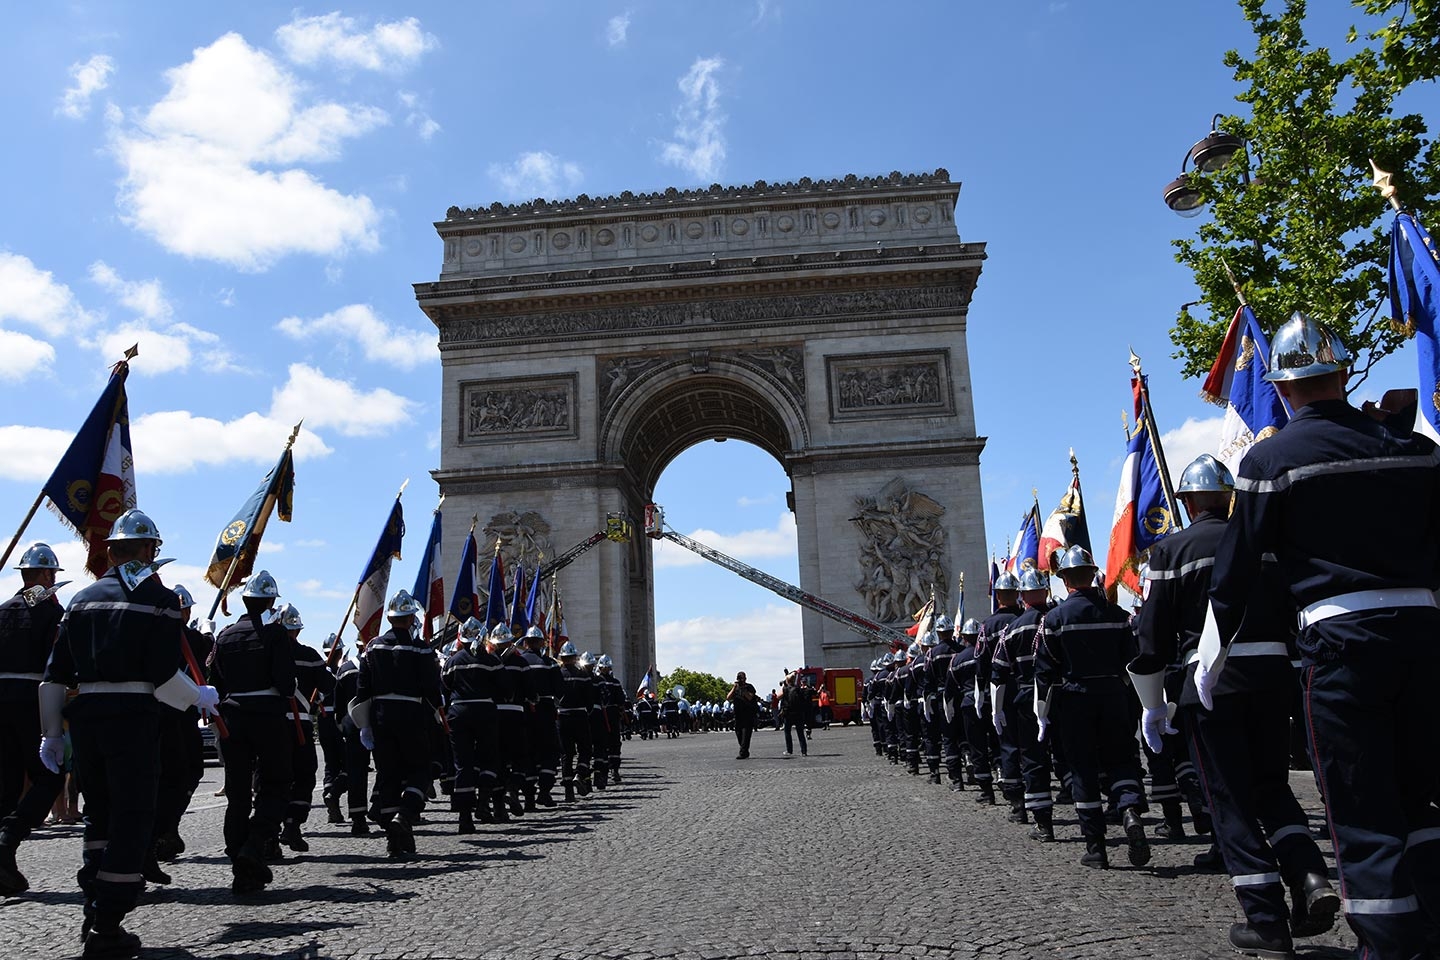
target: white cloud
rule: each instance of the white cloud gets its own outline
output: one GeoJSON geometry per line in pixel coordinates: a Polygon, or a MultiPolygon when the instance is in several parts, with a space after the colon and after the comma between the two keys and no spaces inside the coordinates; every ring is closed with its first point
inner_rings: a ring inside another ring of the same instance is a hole
{"type": "Polygon", "coordinates": [[[764,695],[779,684],[786,670],[803,665],[803,636],[799,606],[772,604],[734,617],[701,617],[663,622],[656,625],[657,661],[662,674],[680,666],[731,679],[740,670],[746,671],[748,680],[764,695]]]}
{"type": "Polygon", "coordinates": [[[346,381],[327,377],[318,369],[298,363],[289,366],[289,380],[272,395],[271,417],[292,424],[303,418],[307,426],[315,428],[333,427],[345,436],[372,436],[382,434],[410,421],[415,402],[383,388],[362,392],[346,381]]]}
{"type": "Polygon", "coordinates": [[[490,177],[499,184],[504,195],[510,199],[522,200],[540,197],[552,198],[574,191],[583,179],[581,168],[575,163],[562,160],[554,154],[544,151],[533,151],[520,154],[511,164],[491,164],[488,171],[490,177]]]}
{"type": "Polygon", "coordinates": [[[439,46],[437,38],[424,32],[418,20],[414,17],[378,23],[368,31],[363,30],[356,19],[333,12],[319,16],[298,17],[276,30],[275,38],[291,62],[304,66],[313,67],[328,63],[342,68],[388,72],[401,72],[417,64],[424,53],[439,46]]]}
{"type": "Polygon", "coordinates": [[[68,71],[74,83],[63,92],[57,112],[73,119],[80,119],[87,115],[93,95],[105,89],[114,70],[113,60],[109,56],[96,54],[85,62],[73,64],[68,71]]]}
{"type": "Polygon", "coordinates": [[[259,550],[259,554],[272,554],[284,552],[285,548],[284,543],[267,540],[262,540],[259,550]]]}
{"type": "Polygon", "coordinates": [[[349,600],[354,591],[341,590],[326,588],[321,580],[315,579],[306,579],[293,584],[296,591],[305,596],[327,599],[349,600]]]}
{"type": "Polygon", "coordinates": [[[294,541],[294,546],[302,548],[324,548],[328,543],[322,539],[302,539],[294,541]]]}
{"type": "Polygon", "coordinates": [[[1176,483],[1187,465],[1202,453],[1217,454],[1223,419],[1222,415],[1201,419],[1187,418],[1182,425],[1161,434],[1161,442],[1170,472],[1176,483]]]}
{"type": "Polygon", "coordinates": [[[19,382],[38,372],[50,369],[56,357],[54,348],[48,343],[15,331],[0,329],[0,381],[19,382]]]}
{"type": "Polygon", "coordinates": [[[0,478],[24,481],[45,481],[50,475],[75,434],[68,431],[48,428],[12,425],[0,427],[0,478]]]}
{"type": "Polygon", "coordinates": [[[353,343],[358,344],[367,360],[386,363],[405,370],[411,370],[422,364],[438,360],[437,335],[433,332],[414,331],[392,326],[384,322],[368,304],[355,304],[345,306],[317,318],[285,317],[275,327],[292,339],[303,340],[320,337],[341,348],[353,343]]]}
{"type": "MultiPolygon", "coordinates": [[[[796,526],[794,516],[788,510],[780,514],[774,529],[745,531],[735,534],[724,534],[703,528],[690,533],[690,537],[733,557],[744,559],[796,556],[798,551],[796,526]]],[[[654,567],[660,568],[701,565],[706,561],[697,554],[668,540],[658,540],[654,546],[654,567]]]]}
{"type": "Polygon", "coordinates": [[[726,156],[726,143],[723,129],[726,119],[719,109],[720,88],[717,75],[724,66],[724,60],[718,57],[698,58],[677,84],[682,94],[682,101],[675,112],[677,122],[672,141],[663,142],[660,159],[664,162],[684,169],[700,180],[714,181],[719,178],[726,156]]]}
{"type": "Polygon", "coordinates": [[[142,348],[132,367],[138,373],[154,375],[187,369],[194,359],[200,359],[207,373],[237,369],[230,352],[222,346],[218,335],[182,322],[171,322],[174,311],[160,280],[136,281],[126,280],[104,261],[96,261],[89,269],[90,279],[118,300],[121,305],[137,314],[136,321],[119,324],[92,342],[106,358],[117,357],[134,343],[142,348]]]}
{"type": "Polygon", "coordinates": [[[777,502],[777,496],[774,494],[767,494],[760,497],[756,497],[742,496],[737,499],[737,505],[743,508],[771,504],[777,502]]]}
{"type": "Polygon", "coordinates": [[[68,286],[55,280],[51,272],[38,269],[26,256],[0,251],[0,323],[14,320],[54,333],[65,333],[84,329],[95,323],[96,317],[81,306],[68,286]]]}
{"type": "Polygon", "coordinates": [[[143,319],[151,321],[168,321],[173,314],[173,308],[165,294],[160,279],[145,281],[126,281],[104,261],[95,261],[89,268],[90,279],[143,319]]]}
{"type": "MultiPolygon", "coordinates": [[[[147,413],[134,420],[131,426],[132,444],[137,468],[145,472],[164,473],[187,473],[199,466],[215,466],[233,463],[273,464],[295,423],[252,412],[228,422],[200,416],[182,410],[147,413]]],[[[302,430],[294,447],[296,459],[302,460],[328,455],[334,451],[314,432],[302,430]]]]}
{"type": "Polygon", "coordinates": [[[240,35],[231,33],[196,51],[189,62],[166,73],[171,89],[132,125],[117,124],[111,135],[111,149],[124,170],[119,200],[128,222],[170,251],[189,257],[218,261],[245,270],[261,270],[292,252],[337,257],[355,249],[376,250],[379,214],[368,196],[343,194],[324,185],[307,170],[284,165],[338,159],[342,143],[389,121],[386,113],[376,108],[329,103],[301,104],[302,86],[265,53],[251,48],[240,35]]]}
{"type": "Polygon", "coordinates": [[[624,13],[610,18],[607,24],[605,34],[608,45],[613,48],[626,45],[628,35],[628,31],[631,21],[632,11],[628,10],[624,13]]]}

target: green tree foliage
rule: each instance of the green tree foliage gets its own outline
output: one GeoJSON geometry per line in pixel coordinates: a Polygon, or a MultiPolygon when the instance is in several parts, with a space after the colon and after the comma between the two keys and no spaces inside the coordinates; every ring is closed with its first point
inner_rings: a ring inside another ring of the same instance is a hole
{"type": "Polygon", "coordinates": [[[1176,259],[1193,271],[1206,317],[1183,310],[1171,333],[1187,377],[1206,374],[1239,302],[1221,263],[1228,261],[1262,324],[1272,332],[1297,309],[1323,321],[1344,338],[1357,357],[1351,389],[1359,385],[1376,362],[1401,345],[1406,334],[1390,324],[1385,302],[1390,207],[1373,188],[1370,159],[1391,173],[1405,206],[1426,220],[1440,190],[1440,152],[1419,113],[1396,115],[1397,99],[1412,85],[1432,82],[1440,72],[1440,16],[1435,0],[1351,0],[1366,29],[1351,27],[1347,37],[1334,37],[1349,55],[1342,59],[1305,36],[1305,0],[1286,0],[1278,13],[1266,13],[1264,0],[1239,0],[1239,7],[1255,33],[1256,51],[1248,59],[1232,49],[1223,60],[1243,88],[1236,98],[1249,116],[1227,116],[1218,126],[1248,142],[1250,168],[1243,150],[1215,174],[1194,173],[1191,180],[1209,203],[1197,237],[1175,240],[1176,259]]]}
{"type": "Polygon", "coordinates": [[[733,683],[712,674],[689,670],[683,667],[678,667],[662,677],[656,693],[663,698],[676,684],[685,687],[685,699],[692,702],[722,702],[733,683]]]}

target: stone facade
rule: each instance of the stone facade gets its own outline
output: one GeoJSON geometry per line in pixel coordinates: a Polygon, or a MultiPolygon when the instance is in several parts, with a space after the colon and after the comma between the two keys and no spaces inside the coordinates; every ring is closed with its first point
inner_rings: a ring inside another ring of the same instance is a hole
{"type": "MultiPolygon", "coordinates": [[[[439,279],[414,285],[417,301],[439,329],[443,364],[442,463],[434,475],[452,510],[485,518],[506,514],[543,516],[553,548],[563,550],[603,527],[607,512],[624,512],[638,522],[663,468],[689,445],[722,437],[748,440],[775,456],[791,478],[803,589],[858,612],[891,616],[929,579],[948,604],[959,571],[976,585],[987,575],[978,464],[984,441],[975,434],[965,333],[968,307],[985,256],[983,244],[961,242],[952,217],[960,187],[943,172],[747,186],[452,210],[436,227],[444,249],[439,279]]],[[[567,568],[561,579],[567,622],[582,646],[609,652],[631,690],[655,657],[651,542],[640,537],[626,549],[603,543],[567,568]]],[[[871,643],[808,610],[802,618],[807,663],[836,666],[861,665],[874,655],[871,643]]],[[[445,555],[456,555],[465,531],[450,527],[445,555]]]]}

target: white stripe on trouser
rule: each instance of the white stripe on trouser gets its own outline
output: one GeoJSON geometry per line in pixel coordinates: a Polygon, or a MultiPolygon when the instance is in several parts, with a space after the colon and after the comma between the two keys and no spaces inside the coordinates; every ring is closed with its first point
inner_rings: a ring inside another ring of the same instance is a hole
{"type": "Polygon", "coordinates": [[[115,883],[140,883],[143,879],[142,873],[115,873],[101,870],[96,873],[96,881],[115,883]]]}
{"type": "Polygon", "coordinates": [[[1104,803],[1101,801],[1095,801],[1091,802],[1076,802],[1074,805],[1077,810],[1096,810],[1103,809],[1104,803]]]}
{"type": "Polygon", "coordinates": [[[381,814],[395,814],[401,812],[402,808],[398,806],[391,806],[383,807],[379,810],[381,814]]]}
{"type": "Polygon", "coordinates": [[[1035,799],[1048,799],[1052,796],[1048,790],[1044,792],[1025,793],[1024,798],[1028,800],[1035,799]]]}
{"type": "Polygon", "coordinates": [[[1269,836],[1269,842],[1274,845],[1291,836],[1298,835],[1309,836],[1309,831],[1307,827],[1299,824],[1292,824],[1279,829],[1269,836]]]}
{"type": "Polygon", "coordinates": [[[1111,785],[1111,792],[1127,787],[1134,788],[1138,790],[1140,785],[1136,780],[1127,779],[1113,782],[1111,785]]]}
{"type": "Polygon", "coordinates": [[[1410,913],[1418,911],[1418,901],[1414,895],[1401,898],[1385,899],[1342,899],[1342,909],[1349,914],[1376,915],[1394,915],[1410,913]]]}
{"type": "Polygon", "coordinates": [[[422,789],[415,787],[406,787],[403,792],[406,793],[415,793],[423,798],[425,795],[422,789]]]}
{"type": "Polygon", "coordinates": [[[1260,886],[1281,883],[1282,878],[1278,872],[1259,873],[1261,874],[1240,875],[1232,877],[1232,885],[1237,888],[1248,886],[1260,886]]]}
{"type": "Polygon", "coordinates": [[[1440,828],[1433,827],[1414,831],[1408,834],[1406,838],[1406,848],[1433,841],[1440,839],[1440,828]]]}

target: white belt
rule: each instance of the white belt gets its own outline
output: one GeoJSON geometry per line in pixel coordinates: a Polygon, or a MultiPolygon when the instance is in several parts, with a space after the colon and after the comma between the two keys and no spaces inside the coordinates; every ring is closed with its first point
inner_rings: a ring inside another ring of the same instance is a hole
{"type": "Polygon", "coordinates": [[[380,700],[401,701],[405,702],[422,703],[423,699],[417,696],[411,696],[391,693],[392,694],[375,695],[374,700],[380,700]]]}
{"type": "MultiPolygon", "coordinates": [[[[1264,641],[1232,643],[1229,647],[1227,657],[1232,658],[1240,657],[1281,656],[1289,658],[1289,649],[1286,643],[1278,641],[1264,641]]],[[[1199,649],[1190,650],[1184,661],[1187,666],[1198,661],[1200,656],[1199,649]]]]}
{"type": "Polygon", "coordinates": [[[0,680],[22,680],[38,682],[43,681],[43,674],[37,673],[0,673],[0,680]]]}
{"type": "Polygon", "coordinates": [[[297,719],[304,721],[311,721],[312,718],[310,714],[304,713],[297,714],[293,713],[286,713],[286,719],[296,720],[297,719]]]}
{"type": "Polygon", "coordinates": [[[243,697],[270,696],[282,696],[279,690],[272,687],[260,690],[230,692],[226,698],[243,697]]]}
{"type": "Polygon", "coordinates": [[[587,713],[590,708],[561,708],[557,711],[560,713],[587,713]]]}
{"type": "Polygon", "coordinates": [[[490,698],[472,698],[470,699],[456,699],[450,701],[450,705],[481,703],[487,703],[492,704],[495,702],[490,698]]]}
{"type": "Polygon", "coordinates": [[[523,705],[517,704],[498,704],[496,709],[511,711],[523,711],[524,709],[523,705]]]}
{"type": "Polygon", "coordinates": [[[1301,610],[1299,614],[1299,624],[1302,629],[1328,618],[1343,614],[1368,610],[1401,607],[1437,607],[1437,602],[1434,593],[1424,588],[1387,588],[1343,594],[1313,603],[1301,610]]]}
{"type": "Polygon", "coordinates": [[[80,694],[140,694],[153,695],[155,686],[151,683],[136,681],[134,682],[83,682],[78,684],[78,690],[80,694]]]}

